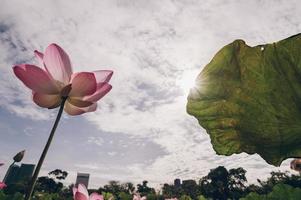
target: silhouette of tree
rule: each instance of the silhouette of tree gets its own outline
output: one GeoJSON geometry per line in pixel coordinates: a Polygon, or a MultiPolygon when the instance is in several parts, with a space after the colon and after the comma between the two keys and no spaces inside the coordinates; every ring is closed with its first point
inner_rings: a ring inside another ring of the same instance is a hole
{"type": "Polygon", "coordinates": [[[42,176],[44,177],[39,177],[36,184],[35,190],[40,192],[51,193],[58,193],[62,190],[63,186],[64,185],[60,182],[56,182],[53,178],[48,178],[50,177],[42,176]]]}
{"type": "Polygon", "coordinates": [[[143,184],[138,184],[137,187],[137,192],[142,196],[147,196],[149,194],[155,193],[155,189],[153,188],[148,187],[147,185],[148,181],[145,180],[141,183],[143,184]]]}
{"type": "Polygon", "coordinates": [[[200,184],[201,182],[201,193],[205,195],[206,197],[210,197],[214,199],[222,200],[226,200],[228,198],[229,194],[228,182],[229,174],[227,170],[227,169],[222,166],[220,166],[212,170],[210,170],[209,174],[201,179],[200,184]]]}
{"type": "Polygon", "coordinates": [[[48,173],[49,176],[53,176],[55,179],[60,180],[66,180],[64,179],[68,176],[68,172],[64,171],[60,169],[56,169],[48,173]]]}
{"type": "Polygon", "coordinates": [[[183,180],[182,184],[181,186],[184,194],[189,196],[193,199],[195,199],[201,194],[200,189],[200,188],[197,184],[195,180],[183,180]]]}
{"type": "Polygon", "coordinates": [[[228,184],[229,192],[229,196],[233,199],[238,199],[245,195],[247,180],[245,175],[247,171],[240,167],[235,169],[230,169],[229,172],[228,184]]]}
{"type": "Polygon", "coordinates": [[[211,170],[207,176],[203,177],[200,181],[201,190],[201,194],[206,195],[204,196],[209,197],[218,200],[225,200],[229,198],[234,199],[238,199],[245,195],[246,185],[247,180],[245,176],[246,171],[242,168],[232,169],[229,172],[224,166],[220,166],[216,168],[211,170]]]}
{"type": "Polygon", "coordinates": [[[133,194],[135,190],[135,187],[133,183],[129,182],[122,184],[122,186],[125,190],[127,194],[133,194]]]}

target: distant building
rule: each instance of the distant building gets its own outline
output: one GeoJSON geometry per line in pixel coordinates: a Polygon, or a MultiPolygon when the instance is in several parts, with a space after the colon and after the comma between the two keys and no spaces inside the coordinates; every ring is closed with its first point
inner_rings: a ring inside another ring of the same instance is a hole
{"type": "Polygon", "coordinates": [[[30,179],[32,177],[35,166],[36,165],[30,164],[21,164],[21,166],[14,164],[15,165],[11,165],[7,171],[3,181],[4,182],[8,185],[11,184],[30,179]]]}
{"type": "Polygon", "coordinates": [[[181,180],[177,178],[178,179],[174,179],[174,186],[179,187],[181,186],[181,180]]]}
{"type": "Polygon", "coordinates": [[[86,186],[86,188],[88,188],[89,178],[89,174],[87,173],[77,173],[76,184],[75,184],[77,188],[78,184],[82,184],[86,186]]]}

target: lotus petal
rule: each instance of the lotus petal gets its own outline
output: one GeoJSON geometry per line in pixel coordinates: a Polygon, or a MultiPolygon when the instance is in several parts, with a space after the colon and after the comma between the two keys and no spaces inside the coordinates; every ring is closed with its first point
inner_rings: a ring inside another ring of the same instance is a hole
{"type": "Polygon", "coordinates": [[[82,97],[84,96],[93,94],[96,91],[97,87],[96,81],[95,77],[93,73],[85,72],[79,72],[81,73],[76,73],[73,75],[72,76],[71,85],[72,83],[72,89],[70,93],[69,92],[69,96],[82,97]]]}
{"type": "Polygon", "coordinates": [[[46,49],[43,60],[44,60],[45,66],[50,75],[56,80],[61,82],[65,84],[68,84],[70,80],[72,74],[72,70],[71,63],[69,57],[65,51],[59,46],[56,44],[50,44],[46,49]]]}
{"type": "Polygon", "coordinates": [[[35,92],[33,92],[33,100],[38,106],[51,109],[59,106],[61,102],[61,97],[58,95],[53,95],[43,94],[35,92]]]}
{"type": "Polygon", "coordinates": [[[99,100],[109,92],[112,88],[113,87],[109,84],[105,82],[101,83],[100,82],[97,86],[97,89],[95,93],[91,95],[86,96],[82,99],[85,101],[93,102],[97,102],[99,100]]]}
{"type": "Polygon", "coordinates": [[[95,111],[97,107],[97,103],[93,103],[91,106],[83,108],[77,107],[73,105],[67,101],[65,104],[64,110],[70,115],[79,115],[87,112],[91,112],[95,111]]]}
{"type": "Polygon", "coordinates": [[[103,196],[98,194],[99,193],[92,193],[90,196],[89,200],[104,200],[103,196]]]}
{"type": "Polygon", "coordinates": [[[74,200],[89,200],[83,193],[77,192],[76,191],[74,198],[74,200]]]}
{"type": "Polygon", "coordinates": [[[93,72],[95,76],[96,80],[97,83],[108,82],[109,82],[113,74],[113,71],[111,70],[98,70],[93,72]]]}
{"type": "Polygon", "coordinates": [[[44,94],[55,94],[59,93],[58,87],[56,85],[53,81],[48,75],[47,72],[36,66],[32,65],[24,64],[20,64],[22,65],[17,65],[13,67],[14,72],[15,74],[27,87],[36,92],[44,94]]]}

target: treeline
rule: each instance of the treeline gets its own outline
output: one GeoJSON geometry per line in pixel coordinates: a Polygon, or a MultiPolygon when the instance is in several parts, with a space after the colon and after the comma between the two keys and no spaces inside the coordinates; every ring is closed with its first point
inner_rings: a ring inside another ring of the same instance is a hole
{"type": "MultiPolygon", "coordinates": [[[[144,181],[136,186],[132,183],[121,183],[117,181],[111,181],[106,185],[97,189],[90,189],[88,193],[96,192],[103,195],[105,199],[126,200],[132,200],[134,194],[138,193],[141,197],[145,196],[149,200],[161,200],[175,198],[182,200],[198,200],[211,199],[215,200],[242,199],[246,200],[255,199],[261,200],[276,199],[301,199],[301,175],[291,175],[286,172],[271,172],[270,177],[265,181],[257,179],[257,184],[248,185],[246,175],[246,170],[239,168],[227,170],[224,166],[220,166],[211,170],[208,174],[197,181],[193,180],[182,180],[176,179],[173,184],[167,184],[166,182],[160,190],[156,190],[148,185],[148,181],[144,181]]],[[[73,200],[72,191],[73,185],[66,187],[60,181],[66,178],[68,173],[61,170],[53,170],[48,176],[39,178],[35,189],[33,200],[73,200]]],[[[21,182],[9,185],[2,191],[0,191],[0,200],[22,200],[27,187],[26,185],[27,181],[21,182]]]]}

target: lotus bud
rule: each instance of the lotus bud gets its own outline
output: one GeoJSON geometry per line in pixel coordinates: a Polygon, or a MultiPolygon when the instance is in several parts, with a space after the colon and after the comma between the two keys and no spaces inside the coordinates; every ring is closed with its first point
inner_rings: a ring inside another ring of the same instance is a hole
{"type": "Polygon", "coordinates": [[[22,151],[16,154],[13,158],[14,162],[19,162],[23,159],[25,152],[25,150],[22,151]]]}

